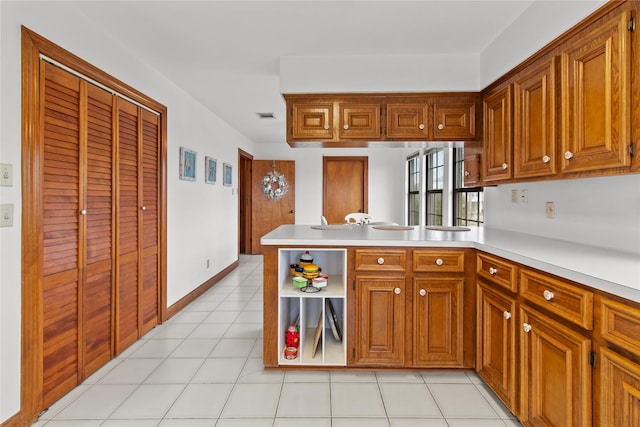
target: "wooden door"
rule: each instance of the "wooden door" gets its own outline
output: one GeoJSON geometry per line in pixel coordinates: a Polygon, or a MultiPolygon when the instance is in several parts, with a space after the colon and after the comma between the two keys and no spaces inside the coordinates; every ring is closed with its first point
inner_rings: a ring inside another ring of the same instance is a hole
{"type": "Polygon", "coordinates": [[[238,186],[239,192],[238,196],[239,200],[239,253],[250,254],[252,250],[252,166],[253,156],[239,149],[238,164],[238,176],[239,184],[238,186]]]}
{"type": "Polygon", "coordinates": [[[475,124],[476,110],[476,103],[458,104],[434,103],[434,140],[468,140],[476,138],[476,128],[475,124]]]}
{"type": "Polygon", "coordinates": [[[510,179],[512,175],[512,109],[511,105],[512,101],[512,89],[510,84],[495,92],[484,98],[483,103],[483,127],[484,131],[483,146],[483,181],[487,182],[510,179]]]}
{"type": "Polygon", "coordinates": [[[368,157],[323,157],[323,214],[330,224],[340,224],[345,223],[345,216],[350,213],[357,212],[368,213],[368,157]]]}
{"type": "Polygon", "coordinates": [[[42,102],[43,130],[42,216],[43,274],[42,315],[43,322],[42,399],[45,407],[54,402],[109,360],[112,355],[111,338],[111,324],[113,267],[112,220],[113,216],[112,131],[113,96],[42,60],[41,65],[43,84],[42,102]]]}
{"type": "Polygon", "coordinates": [[[556,126],[556,108],[557,98],[556,91],[557,57],[552,57],[543,61],[517,77],[514,83],[514,177],[536,177],[554,175],[557,170],[556,141],[557,137],[556,126]]]}
{"type": "Polygon", "coordinates": [[[340,139],[379,139],[381,134],[380,119],[380,104],[351,104],[339,103],[339,109],[340,119],[338,132],[340,139]]]}
{"type": "Polygon", "coordinates": [[[429,134],[428,103],[415,103],[405,104],[401,103],[393,104],[387,104],[387,137],[395,139],[415,139],[428,140],[429,134]]]}
{"type": "Polygon", "coordinates": [[[631,111],[631,33],[627,28],[630,17],[630,11],[624,11],[619,15],[593,25],[562,53],[562,115],[563,119],[562,138],[562,172],[571,172],[603,169],[630,166],[630,159],[627,150],[630,141],[631,111]]]}
{"type": "Polygon", "coordinates": [[[478,373],[507,406],[512,412],[516,413],[516,334],[516,304],[514,298],[508,297],[504,294],[493,290],[489,287],[479,284],[477,290],[477,299],[478,303],[477,314],[477,369],[478,373]]]}
{"type": "Polygon", "coordinates": [[[521,387],[520,416],[525,425],[570,426],[580,427],[592,425],[592,368],[589,363],[589,354],[591,350],[591,340],[584,336],[554,321],[526,306],[521,306],[520,319],[523,328],[520,333],[520,356],[521,387]]]}
{"type": "Polygon", "coordinates": [[[263,247],[260,243],[260,238],[264,235],[283,224],[295,224],[295,161],[275,160],[253,160],[252,165],[252,236],[251,240],[252,244],[251,254],[263,254],[263,247]],[[284,192],[284,196],[276,193],[278,189],[284,192]],[[266,190],[266,185],[270,186],[270,191],[266,190]],[[285,181],[277,181],[280,177],[285,181]],[[271,180],[268,184],[266,182],[267,178],[271,180]],[[276,182],[272,180],[275,176],[276,182]]]}
{"type": "Polygon", "coordinates": [[[640,425],[640,365],[606,348],[601,348],[598,366],[598,378],[594,401],[599,403],[596,414],[596,425],[603,427],[634,427],[640,425]]]}
{"type": "Polygon", "coordinates": [[[357,276],[355,285],[356,289],[355,308],[356,317],[355,322],[356,337],[355,342],[355,365],[372,366],[403,366],[404,362],[406,293],[404,277],[357,276]]]}
{"type": "Polygon", "coordinates": [[[463,278],[442,278],[434,279],[430,278],[416,277],[414,281],[413,293],[414,309],[414,366],[444,367],[463,366],[463,278]]]}
{"type": "Polygon", "coordinates": [[[463,164],[464,168],[463,174],[464,186],[467,187],[472,187],[477,185],[481,183],[481,174],[480,170],[481,166],[481,158],[480,154],[471,154],[469,155],[465,155],[463,164]]]}

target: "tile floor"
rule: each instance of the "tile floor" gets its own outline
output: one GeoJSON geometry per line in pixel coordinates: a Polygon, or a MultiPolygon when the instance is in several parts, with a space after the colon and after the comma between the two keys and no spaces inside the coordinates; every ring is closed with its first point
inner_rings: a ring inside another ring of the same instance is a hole
{"type": "Polygon", "coordinates": [[[60,427],[128,426],[137,427],[157,426],[276,427],[298,426],[321,427],[366,427],[453,426],[493,427],[520,426],[517,420],[497,399],[475,373],[453,372],[430,372],[264,371],[262,363],[262,257],[241,255],[239,267],[215,286],[163,325],[158,326],[43,413],[35,426],[60,427]]]}

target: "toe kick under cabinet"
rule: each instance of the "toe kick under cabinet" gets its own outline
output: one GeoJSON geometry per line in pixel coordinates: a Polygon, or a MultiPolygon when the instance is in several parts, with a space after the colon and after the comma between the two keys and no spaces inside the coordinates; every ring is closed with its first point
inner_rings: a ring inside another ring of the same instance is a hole
{"type": "Polygon", "coordinates": [[[289,248],[278,250],[278,333],[279,365],[308,366],[346,366],[346,321],[345,311],[346,249],[289,248]],[[299,263],[301,254],[308,250],[313,259],[313,263],[319,267],[321,273],[329,275],[326,287],[315,287],[311,285],[299,286],[294,283],[291,266],[299,263]],[[298,336],[297,351],[287,350],[291,344],[287,340],[289,326],[296,326],[298,336]]]}

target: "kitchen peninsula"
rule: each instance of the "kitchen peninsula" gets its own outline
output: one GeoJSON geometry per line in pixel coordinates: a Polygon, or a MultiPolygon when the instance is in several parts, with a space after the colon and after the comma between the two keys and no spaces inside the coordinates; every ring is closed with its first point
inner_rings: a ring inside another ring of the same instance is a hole
{"type": "Polygon", "coordinates": [[[549,413],[547,406],[556,402],[573,401],[556,414],[559,418],[590,421],[593,401],[616,406],[611,389],[623,390],[623,378],[611,372],[621,366],[640,383],[640,255],[502,230],[470,227],[467,231],[441,231],[418,227],[284,225],[261,237],[264,253],[264,363],[266,368],[281,369],[474,369],[523,423],[549,413]],[[329,277],[328,287],[303,293],[293,285],[290,268],[306,250],[329,277]],[[290,325],[300,325],[300,353],[293,359],[284,357],[286,331],[290,325]],[[600,371],[599,382],[591,380],[600,371]],[[343,335],[336,335],[336,323],[343,335]]]}

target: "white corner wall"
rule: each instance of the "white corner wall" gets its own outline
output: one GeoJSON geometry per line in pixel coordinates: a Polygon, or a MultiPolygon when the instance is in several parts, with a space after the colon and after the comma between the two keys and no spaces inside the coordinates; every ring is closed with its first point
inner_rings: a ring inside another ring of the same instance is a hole
{"type": "Polygon", "coordinates": [[[25,26],[168,107],[168,243],[167,302],[169,306],[237,260],[237,169],[238,147],[250,153],[254,151],[253,143],[206,109],[156,70],[143,63],[126,47],[115,42],[74,9],[74,2],[37,2],[1,1],[0,6],[0,133],[0,162],[13,165],[14,176],[13,187],[0,187],[0,203],[14,203],[14,227],[0,229],[0,424],[20,410],[21,240],[21,25],[25,26]],[[234,174],[232,187],[204,184],[204,155],[215,157],[221,172],[223,162],[231,163],[234,174]],[[198,152],[196,182],[178,180],[179,146],[185,146],[198,152]],[[210,268],[206,267],[206,259],[210,259],[210,268]]]}

